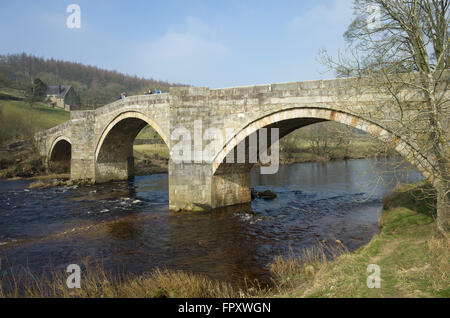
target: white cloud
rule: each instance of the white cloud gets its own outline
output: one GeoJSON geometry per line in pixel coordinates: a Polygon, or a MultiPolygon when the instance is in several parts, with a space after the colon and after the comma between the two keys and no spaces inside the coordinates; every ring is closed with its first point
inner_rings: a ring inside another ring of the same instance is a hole
{"type": "Polygon", "coordinates": [[[138,73],[156,78],[168,79],[172,82],[178,82],[196,85],[204,85],[211,80],[211,73],[220,66],[221,62],[228,55],[229,50],[226,46],[215,39],[215,34],[213,30],[199,20],[188,17],[184,31],[168,30],[164,35],[157,37],[155,41],[151,42],[147,42],[137,48],[137,58],[135,62],[138,68],[138,73]]]}
{"type": "Polygon", "coordinates": [[[210,62],[210,60],[219,58],[225,55],[227,49],[222,44],[204,39],[194,34],[186,33],[172,33],[172,32],[164,35],[155,42],[148,45],[146,50],[147,56],[159,63],[175,63],[177,67],[181,64],[187,63],[191,64],[195,63],[201,65],[210,62]]]}
{"type": "Polygon", "coordinates": [[[297,67],[293,67],[293,71],[302,71],[309,73],[308,78],[313,79],[328,77],[332,77],[335,75],[327,71],[317,60],[319,50],[326,49],[329,54],[336,57],[339,51],[345,52],[346,46],[343,35],[352,21],[353,15],[353,0],[331,0],[328,5],[322,3],[314,6],[310,9],[292,19],[289,23],[289,28],[299,35],[298,41],[304,46],[308,46],[305,49],[305,54],[315,54],[314,61],[311,60],[312,55],[306,60],[300,60],[297,67]]]}
{"type": "Polygon", "coordinates": [[[290,23],[291,27],[297,30],[304,32],[303,34],[307,34],[308,38],[312,40],[314,45],[320,45],[324,47],[331,47],[335,48],[342,45],[343,41],[343,34],[346,30],[352,19],[353,7],[353,0],[333,0],[330,5],[320,4],[315,6],[301,15],[294,17],[290,23]]]}

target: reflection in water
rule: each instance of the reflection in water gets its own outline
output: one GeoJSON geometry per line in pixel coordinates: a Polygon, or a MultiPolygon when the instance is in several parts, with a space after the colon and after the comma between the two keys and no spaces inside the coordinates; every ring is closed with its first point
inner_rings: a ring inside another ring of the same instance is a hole
{"type": "Polygon", "coordinates": [[[341,162],[296,164],[282,167],[277,175],[260,175],[257,167],[252,173],[252,184],[258,192],[270,189],[279,195],[274,201],[257,200],[247,205],[220,209],[207,213],[169,213],[168,208],[168,184],[167,175],[137,177],[132,182],[118,182],[88,187],[59,187],[48,189],[26,189],[28,181],[0,181],[0,256],[4,256],[2,269],[3,273],[11,266],[28,266],[34,272],[46,271],[51,264],[52,268],[64,268],[67,264],[76,263],[88,256],[90,260],[101,261],[107,269],[131,271],[138,274],[160,267],[206,274],[214,278],[240,283],[244,277],[265,281],[269,278],[267,266],[275,255],[288,253],[289,249],[296,252],[325,240],[331,242],[339,238],[351,251],[364,244],[378,231],[377,222],[381,208],[381,196],[393,187],[398,180],[418,181],[422,176],[407,167],[399,174],[390,173],[383,178],[389,183],[379,186],[373,193],[369,186],[371,181],[375,180],[393,163],[379,162],[372,160],[355,160],[341,162]]]}
{"type": "Polygon", "coordinates": [[[114,221],[109,223],[106,225],[108,229],[109,233],[112,237],[113,238],[117,240],[131,240],[136,239],[139,235],[139,230],[135,224],[136,220],[131,221],[129,220],[117,220],[119,221],[114,221]]]}

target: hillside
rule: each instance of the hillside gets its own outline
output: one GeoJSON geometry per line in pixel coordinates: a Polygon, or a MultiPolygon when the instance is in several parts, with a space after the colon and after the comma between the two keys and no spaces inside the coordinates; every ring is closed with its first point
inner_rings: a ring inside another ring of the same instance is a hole
{"type": "Polygon", "coordinates": [[[130,95],[142,94],[150,89],[154,90],[159,89],[163,91],[168,91],[170,86],[180,86],[180,84],[173,84],[163,81],[152,79],[146,79],[128,75],[122,74],[116,71],[105,70],[94,66],[83,65],[79,63],[50,59],[46,59],[23,53],[24,54],[0,55],[0,91],[6,89],[24,89],[28,83],[37,78],[38,78],[48,85],[72,85],[77,93],[80,97],[82,106],[88,108],[95,108],[106,104],[116,100],[121,93],[125,92],[130,95]]]}
{"type": "MultiPolygon", "coordinates": [[[[19,176],[24,177],[29,177],[35,175],[42,175],[46,170],[42,160],[30,142],[34,133],[42,130],[47,129],[69,120],[70,114],[63,110],[50,107],[43,103],[39,102],[30,107],[28,103],[22,100],[0,99],[0,178],[19,176]]],[[[10,95],[3,91],[0,95],[22,98],[20,95],[10,95]]]]}
{"type": "Polygon", "coordinates": [[[47,129],[69,120],[70,114],[63,110],[49,107],[49,106],[43,103],[37,103],[30,107],[25,101],[5,100],[0,100],[0,144],[15,141],[15,140],[28,138],[36,132],[47,129]]]}

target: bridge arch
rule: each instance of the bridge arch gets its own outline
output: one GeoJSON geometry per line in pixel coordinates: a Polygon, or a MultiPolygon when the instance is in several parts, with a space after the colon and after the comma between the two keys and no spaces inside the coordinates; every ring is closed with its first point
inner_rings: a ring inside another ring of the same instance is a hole
{"type": "Polygon", "coordinates": [[[72,144],[69,138],[65,136],[60,135],[54,139],[52,143],[47,156],[48,160],[48,166],[50,170],[56,170],[54,169],[63,170],[62,172],[69,172],[70,170],[71,155],[72,149],[72,144]]]}
{"type": "Polygon", "coordinates": [[[430,163],[416,151],[413,147],[396,135],[377,124],[356,115],[332,109],[303,107],[301,108],[292,108],[273,113],[257,119],[250,123],[238,132],[235,136],[228,140],[224,146],[213,159],[213,174],[215,174],[224,161],[229,152],[233,150],[240,143],[252,134],[263,128],[280,126],[280,139],[291,132],[297,129],[314,123],[326,121],[333,121],[353,127],[368,133],[384,142],[392,143],[397,151],[419,170],[426,178],[430,179],[429,169],[430,163]]]}
{"type": "Polygon", "coordinates": [[[143,128],[148,125],[152,127],[161,137],[168,146],[168,139],[158,124],[153,120],[141,112],[135,111],[126,111],[121,113],[109,122],[103,130],[96,144],[95,152],[96,172],[96,181],[100,182],[104,182],[112,180],[122,180],[126,179],[134,174],[133,143],[136,137],[143,128]]]}
{"type": "MultiPolygon", "coordinates": [[[[103,131],[99,140],[96,144],[95,157],[97,159],[101,148],[106,138],[113,128],[119,123],[124,120],[129,119],[135,119],[134,123],[139,123],[139,121],[144,122],[153,128],[161,137],[164,141],[166,145],[170,145],[167,136],[163,132],[160,126],[153,120],[144,114],[140,112],[136,111],[126,111],[121,113],[117,116],[107,125],[103,131]]],[[[143,127],[142,127],[136,132],[138,133],[143,127]]]]}

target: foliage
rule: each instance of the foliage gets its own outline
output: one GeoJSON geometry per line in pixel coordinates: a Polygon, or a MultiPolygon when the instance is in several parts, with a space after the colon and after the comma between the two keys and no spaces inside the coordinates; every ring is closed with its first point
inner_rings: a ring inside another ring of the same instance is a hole
{"type": "Polygon", "coordinates": [[[46,95],[47,87],[47,85],[38,78],[36,78],[33,82],[33,101],[43,101],[46,95]]]}
{"type": "Polygon", "coordinates": [[[72,85],[74,89],[79,95],[82,106],[88,108],[99,107],[116,100],[121,93],[125,91],[129,95],[142,94],[150,89],[158,88],[163,91],[168,91],[170,86],[176,85],[167,82],[150,79],[145,79],[122,74],[116,71],[108,71],[92,66],[86,66],[79,63],[69,62],[52,59],[45,59],[23,53],[22,54],[0,55],[0,73],[3,78],[10,82],[10,86],[24,90],[29,88],[33,79],[38,78],[49,85],[72,85]]]}

